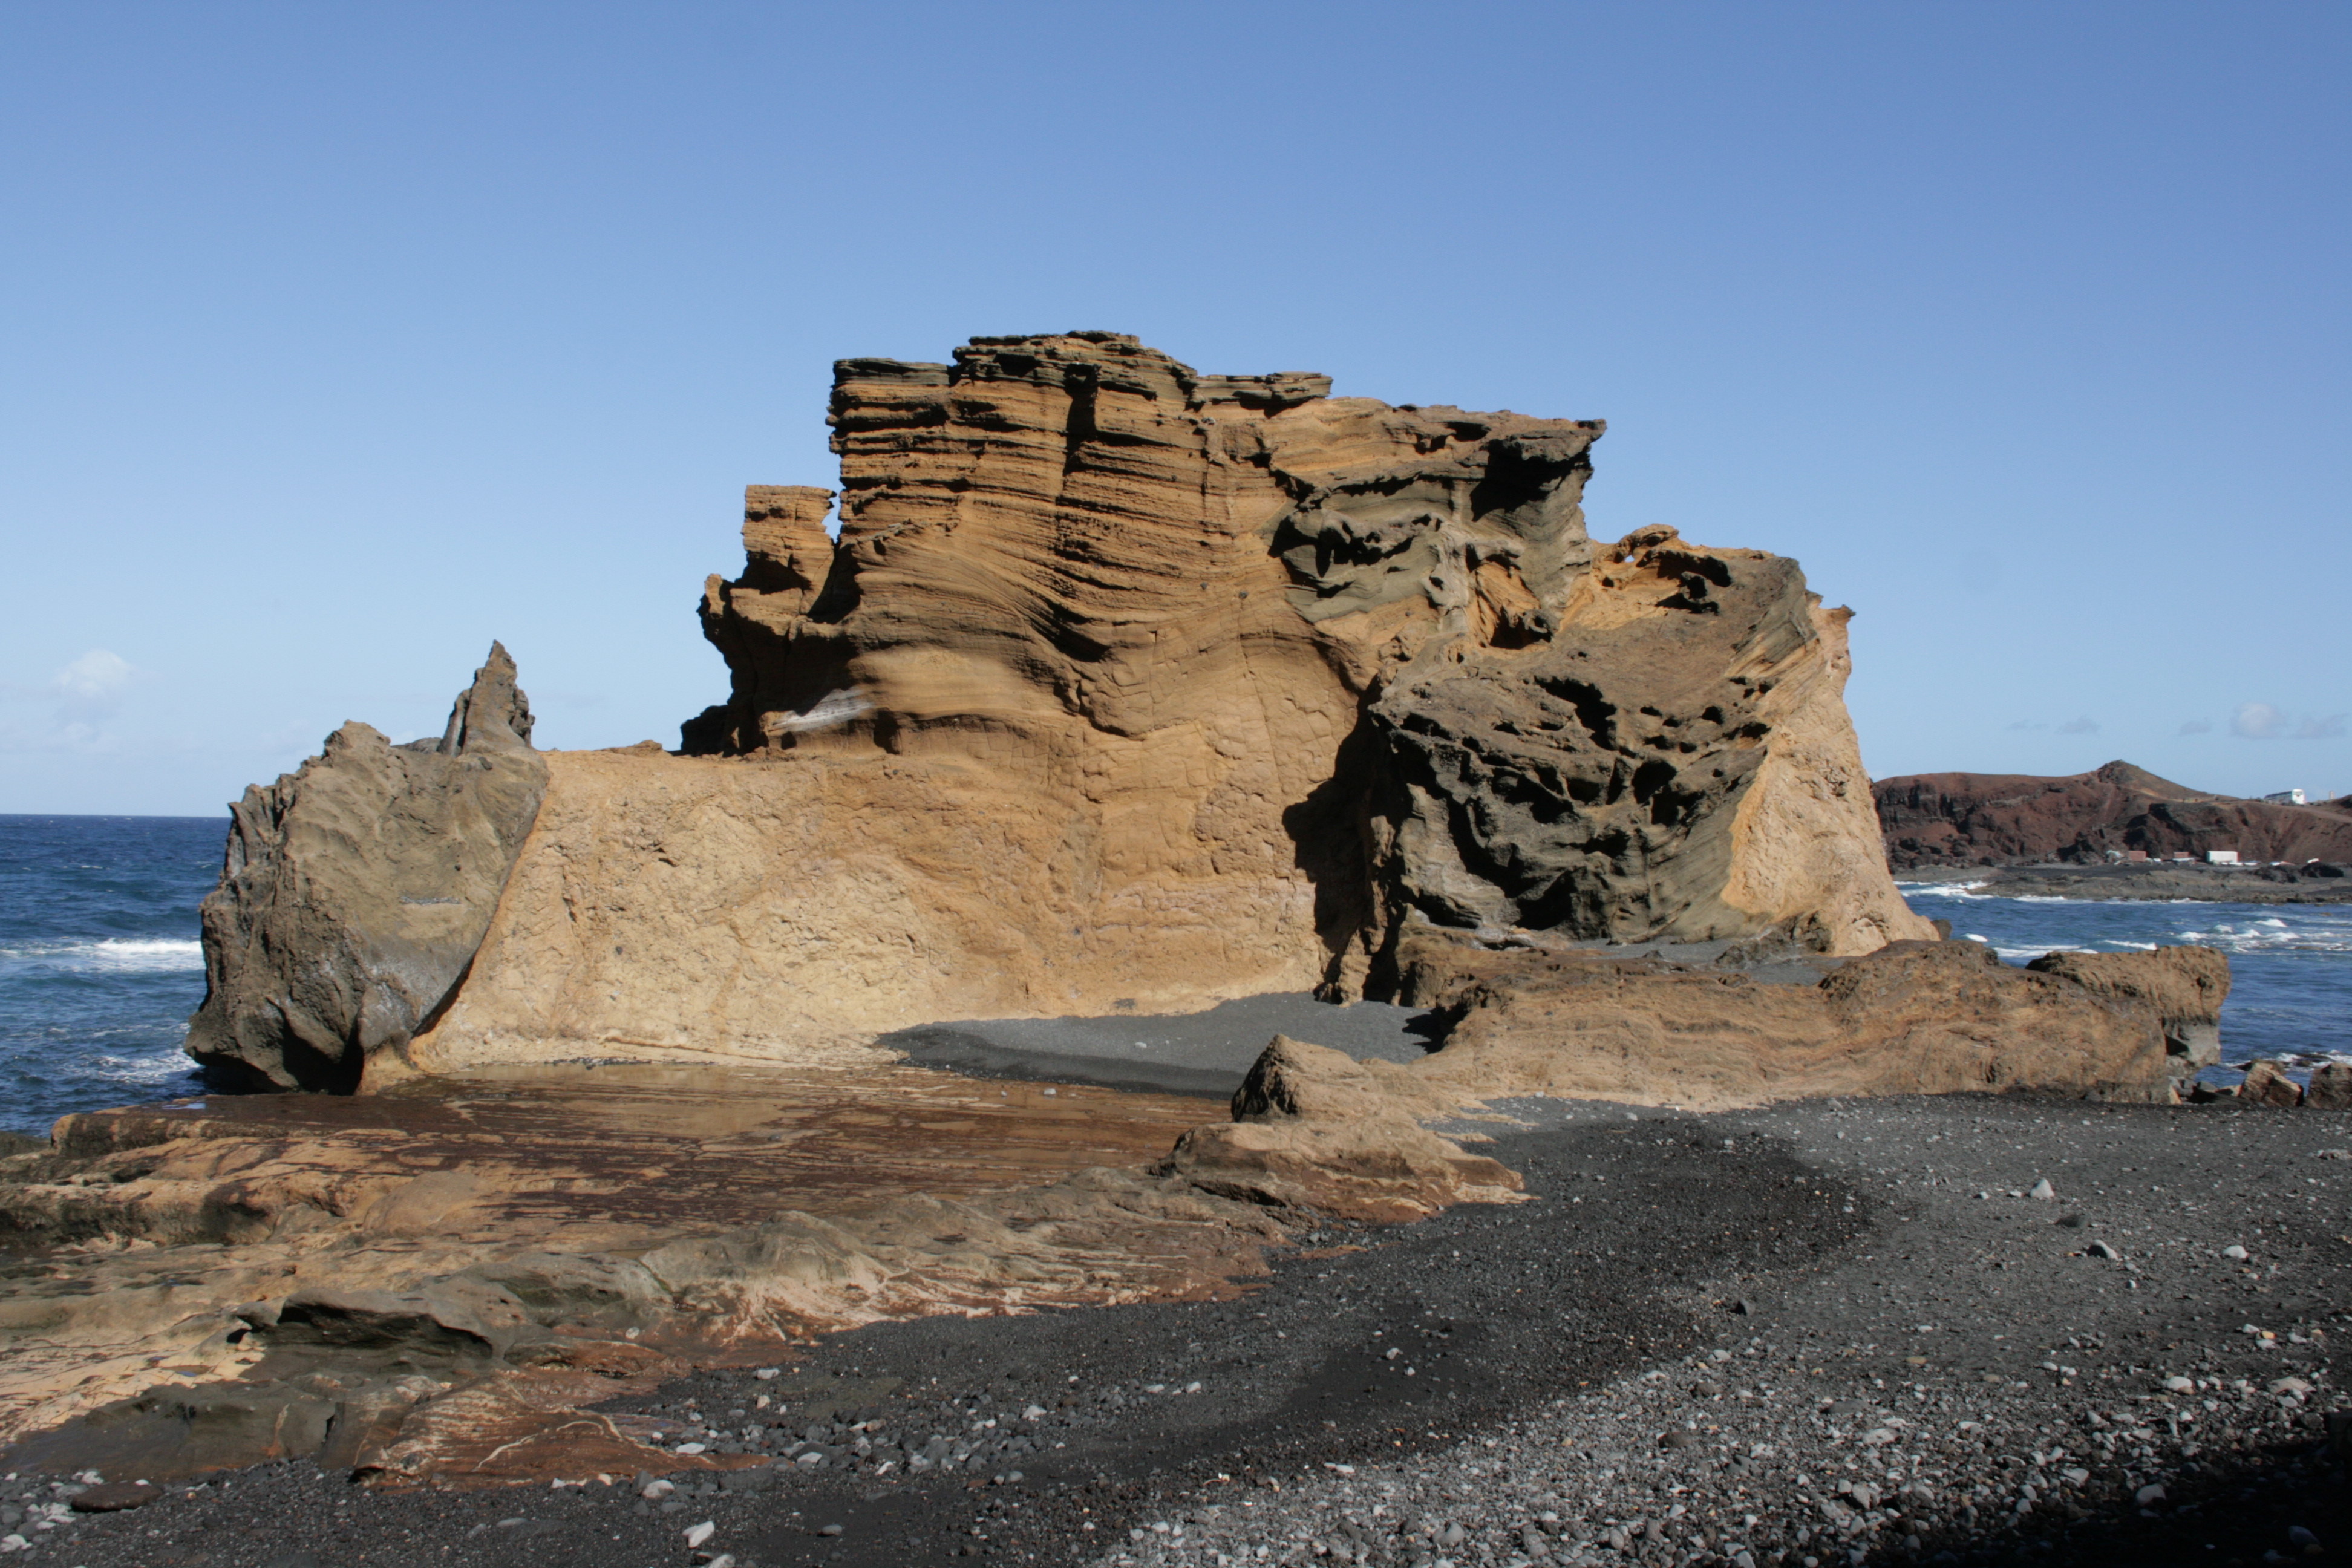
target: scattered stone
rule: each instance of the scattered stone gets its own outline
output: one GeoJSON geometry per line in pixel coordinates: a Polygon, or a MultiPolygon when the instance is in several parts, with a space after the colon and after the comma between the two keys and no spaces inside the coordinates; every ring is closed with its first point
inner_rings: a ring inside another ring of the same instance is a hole
{"type": "Polygon", "coordinates": [[[162,1489],[145,1481],[99,1484],[89,1486],[69,1500],[73,1511],[88,1513],[118,1511],[138,1508],[161,1497],[162,1489]]]}
{"type": "Polygon", "coordinates": [[[2087,1256],[2105,1259],[2120,1261],[2123,1254],[2105,1241],[2095,1239],[2085,1245],[2084,1251],[2087,1256]]]}
{"type": "Polygon", "coordinates": [[[683,1532],[688,1550],[699,1548],[715,1534],[716,1525],[714,1521],[705,1521],[689,1527],[683,1532]]]}
{"type": "Polygon", "coordinates": [[[2268,1059],[2250,1063],[2240,1089],[2240,1098],[2271,1108],[2293,1109],[2301,1104],[2304,1095],[2303,1088],[2287,1076],[2284,1064],[2268,1059]]]}
{"type": "Polygon", "coordinates": [[[2165,1379],[2163,1386],[2167,1391],[2184,1394],[2194,1393],[2196,1385],[2193,1380],[2182,1375],[2173,1375],[2165,1379]]]}
{"type": "Polygon", "coordinates": [[[2037,1181],[2026,1194],[2029,1198],[2044,1201],[2055,1200],[2056,1195],[2053,1185],[2045,1178],[2037,1181]]]}
{"type": "Polygon", "coordinates": [[[2246,1261],[2250,1256],[2248,1249],[2242,1245],[2233,1244],[2223,1248],[2221,1255],[2224,1258],[2235,1261],[2246,1261]]]}
{"type": "Polygon", "coordinates": [[[2139,1507],[2147,1508],[2161,1506],[2167,1500],[2167,1490],[2162,1484],[2152,1483],[2139,1487],[2135,1494],[2135,1501],[2139,1507]]]}
{"type": "Polygon", "coordinates": [[[2303,1098],[2305,1106],[2311,1109],[2339,1110],[2352,1110],[2352,1063],[2332,1062],[2316,1068],[2303,1098]]]}

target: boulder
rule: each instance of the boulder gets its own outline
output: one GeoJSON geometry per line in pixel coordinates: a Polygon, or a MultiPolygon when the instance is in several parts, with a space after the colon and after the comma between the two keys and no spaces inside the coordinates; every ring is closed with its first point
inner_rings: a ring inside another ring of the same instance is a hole
{"type": "Polygon", "coordinates": [[[1336,1050],[1277,1036],[1273,1039],[1234,1099],[1234,1122],[1206,1125],[1183,1134],[1160,1170],[1216,1196],[1362,1221],[1391,1222],[1419,1218],[1458,1202],[1517,1202],[1524,1185],[1517,1173],[1421,1126],[1416,1116],[1443,1112],[1449,1103],[1391,1063],[1357,1061],[1336,1050]]]}
{"type": "Polygon", "coordinates": [[[346,723],[295,773],[248,790],[235,806],[221,882],[200,906],[208,990],[190,1025],[185,1048],[226,1087],[351,1090],[373,1056],[400,1050],[447,999],[472,959],[540,805],[548,773],[530,742],[531,717],[507,650],[494,642],[488,660],[456,702],[442,738],[397,747],[365,723],[346,723]]]}
{"type": "Polygon", "coordinates": [[[2312,1109],[2340,1110],[2352,1110],[2352,1063],[2330,1062],[2315,1069],[2305,1091],[2303,1103],[2312,1109]]]}
{"type": "Polygon", "coordinates": [[[2068,951],[2053,952],[2028,963],[2028,970],[2068,977],[2097,994],[2147,1003],[2163,1023],[2168,1050],[2192,1069],[2218,1064],[2221,1054],[2220,1018],[2231,982],[2226,957],[2217,950],[2197,946],[2165,946],[2149,952],[2096,953],[2068,951]]]}
{"type": "Polygon", "coordinates": [[[2303,1103],[2305,1089],[2288,1077],[2283,1063],[2267,1060],[2256,1060],[2248,1065],[2245,1078],[2239,1089],[2240,1098],[2245,1101],[2275,1109],[2294,1109],[2303,1103]]]}

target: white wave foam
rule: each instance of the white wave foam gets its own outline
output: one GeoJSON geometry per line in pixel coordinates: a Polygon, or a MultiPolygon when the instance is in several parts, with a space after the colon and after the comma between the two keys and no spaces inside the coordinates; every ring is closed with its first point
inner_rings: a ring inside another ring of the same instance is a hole
{"type": "Polygon", "coordinates": [[[1982,881],[1958,883],[1924,883],[1897,881],[1896,885],[1899,892],[1906,898],[1927,897],[1959,899],[1986,899],[1990,897],[1974,891],[1986,884],[1982,881]]]}
{"type": "Polygon", "coordinates": [[[91,1077],[110,1081],[131,1084],[150,1084],[180,1078],[194,1070],[194,1063],[182,1052],[175,1049],[143,1058],[128,1058],[103,1054],[88,1064],[84,1070],[91,1077]]]}
{"type": "Polygon", "coordinates": [[[0,949],[0,958],[19,964],[70,971],[137,972],[173,972],[202,969],[204,953],[200,941],[174,939],[108,939],[93,942],[35,943],[0,949]]]}

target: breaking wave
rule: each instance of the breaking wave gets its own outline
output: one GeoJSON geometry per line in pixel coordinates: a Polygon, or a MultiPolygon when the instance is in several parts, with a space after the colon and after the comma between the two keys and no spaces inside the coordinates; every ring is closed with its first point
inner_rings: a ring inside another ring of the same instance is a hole
{"type": "Polygon", "coordinates": [[[202,942],[194,940],[106,938],[98,941],[21,943],[0,948],[0,964],[20,970],[44,969],[65,973],[163,973],[203,970],[202,942]]]}

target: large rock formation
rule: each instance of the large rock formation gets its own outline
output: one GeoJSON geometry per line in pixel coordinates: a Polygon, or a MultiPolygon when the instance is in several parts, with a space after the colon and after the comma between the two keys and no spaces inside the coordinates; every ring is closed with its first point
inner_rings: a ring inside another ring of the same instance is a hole
{"type": "Polygon", "coordinates": [[[1255,992],[1378,994],[1395,982],[1397,938],[1410,921],[1615,941],[1790,934],[1814,952],[1853,953],[1927,933],[1887,876],[1843,696],[1845,612],[1822,608],[1792,563],[1645,530],[1596,552],[1580,502],[1600,424],[1331,397],[1319,375],[1205,376],[1124,336],[1084,334],[976,340],[950,363],[841,363],[830,416],[842,468],[839,539],[827,535],[828,490],[755,486],[746,495],[744,574],[708,584],[702,624],[731,669],[731,697],[685,726],[686,757],[646,750],[552,756],[538,818],[461,990],[411,1045],[374,1054],[386,1071],[573,1054],[600,1046],[798,1059],[850,1059],[880,1032],[942,1017],[1190,1010],[1255,992]]]}
{"type": "Polygon", "coordinates": [[[365,723],[345,723],[298,773],[248,790],[235,806],[221,884],[200,906],[208,990],[188,1029],[187,1051],[233,1086],[346,1089],[357,1086],[370,1054],[402,1046],[450,994],[472,958],[540,805],[547,767],[530,744],[531,717],[510,657],[494,642],[488,660],[456,702],[442,738],[396,746],[365,723]]]}
{"type": "Polygon", "coordinates": [[[2100,861],[2110,851],[2140,851],[2154,858],[2227,848],[2247,861],[2341,862],[2352,858],[2352,812],[2340,801],[2298,806],[2200,793],[2117,760],[2087,773],[2058,777],[1958,773],[1912,775],[1880,781],[1872,787],[1889,864],[1900,868],[2100,861]]]}

